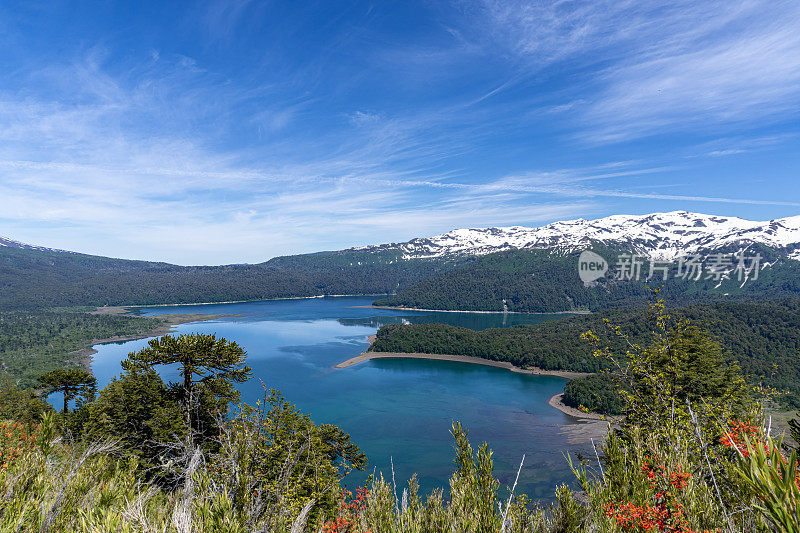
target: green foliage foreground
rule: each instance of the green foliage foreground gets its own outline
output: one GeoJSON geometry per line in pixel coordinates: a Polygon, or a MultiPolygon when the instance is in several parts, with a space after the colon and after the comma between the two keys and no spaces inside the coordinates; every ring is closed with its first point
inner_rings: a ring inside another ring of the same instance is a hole
{"type": "MultiPolygon", "coordinates": [[[[181,384],[167,384],[134,353],[124,374],[98,394],[98,399],[71,413],[46,412],[38,425],[27,427],[15,420],[0,423],[0,531],[119,532],[442,532],[702,532],[798,531],[798,477],[796,452],[790,452],[764,428],[762,410],[734,366],[722,363],[720,347],[693,325],[671,319],[659,303],[651,307],[653,341],[646,344],[628,343],[622,353],[602,343],[597,335],[586,334],[595,344],[595,355],[614,367],[627,389],[623,394],[625,418],[608,436],[593,458],[570,463],[576,476],[576,486],[555,488],[555,504],[545,509],[511,488],[502,488],[493,471],[492,453],[487,444],[474,448],[465,429],[454,423],[455,463],[447,494],[441,489],[421,496],[415,477],[402,488],[379,474],[353,495],[341,488],[348,471],[365,468],[366,458],[344,432],[334,426],[316,424],[273,391],[254,406],[243,405],[221,417],[203,439],[188,437],[198,429],[186,424],[181,384]]],[[[14,393],[14,407],[3,414],[16,419],[31,405],[28,396],[14,393]]],[[[210,414],[204,410],[220,404],[211,401],[197,404],[196,420],[210,414]]],[[[612,326],[612,331],[626,340],[625,333],[612,326]]],[[[203,396],[202,381],[193,394],[203,396]]]]}

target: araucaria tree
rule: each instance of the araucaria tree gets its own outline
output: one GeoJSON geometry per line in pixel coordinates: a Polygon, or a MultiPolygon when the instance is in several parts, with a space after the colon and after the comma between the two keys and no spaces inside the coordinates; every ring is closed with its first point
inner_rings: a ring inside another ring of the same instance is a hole
{"type": "Polygon", "coordinates": [[[69,409],[69,402],[76,397],[80,398],[81,403],[92,401],[94,398],[96,390],[96,378],[90,373],[84,369],[80,368],[72,368],[68,369],[56,369],[41,376],[37,379],[45,386],[47,395],[60,391],[63,395],[63,412],[67,413],[69,409]]]}
{"type": "Polygon", "coordinates": [[[133,455],[137,456],[149,467],[170,458],[170,445],[177,440],[182,440],[188,433],[188,429],[183,423],[181,407],[172,392],[153,368],[142,365],[123,361],[124,372],[100,391],[95,401],[88,405],[87,419],[83,428],[84,436],[89,442],[100,442],[107,439],[117,440],[133,455]]]}
{"type": "Polygon", "coordinates": [[[239,400],[239,393],[232,384],[247,381],[251,374],[251,368],[245,365],[246,351],[235,342],[207,334],[188,334],[177,337],[168,335],[149,341],[148,346],[140,351],[129,354],[129,362],[149,367],[176,364],[180,366],[180,375],[183,383],[179,385],[183,408],[184,419],[188,428],[195,429],[198,418],[198,407],[204,400],[221,409],[230,402],[239,400]]]}

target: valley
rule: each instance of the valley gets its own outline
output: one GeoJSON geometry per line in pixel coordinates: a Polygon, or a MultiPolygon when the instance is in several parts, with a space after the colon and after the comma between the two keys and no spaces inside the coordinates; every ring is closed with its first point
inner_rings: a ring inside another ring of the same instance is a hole
{"type": "MultiPolygon", "coordinates": [[[[574,476],[561,454],[588,455],[595,439],[606,439],[608,420],[618,425],[629,412],[618,377],[621,368],[584,338],[587,331],[597,333],[610,353],[624,354],[632,347],[659,342],[646,307],[653,304],[655,287],[670,316],[700,325],[727,369],[742,374],[749,388],[772,391],[766,413],[776,412],[776,429],[788,432],[790,412],[800,406],[800,264],[793,218],[762,225],[680,212],[636,218],[612,217],[593,222],[575,221],[537,229],[507,228],[455,231],[441,236],[404,243],[275,258],[257,265],[184,266],[90,256],[4,240],[0,252],[0,361],[6,381],[24,389],[37,390],[41,374],[65,368],[86,368],[104,391],[123,378],[121,363],[160,335],[219,335],[241,344],[254,379],[236,385],[236,394],[249,404],[259,401],[267,386],[288,395],[304,413],[347,432],[369,457],[377,472],[409,478],[416,473],[422,491],[434,491],[448,483],[449,424],[456,419],[469,426],[474,438],[492,440],[496,476],[510,483],[522,454],[536,464],[518,471],[520,490],[545,502],[553,486],[574,476]],[[694,278],[681,277],[680,248],[713,257],[758,254],[758,267],[738,277],[732,259],[728,270],[694,278]],[[643,273],[662,265],[663,279],[627,278],[611,258],[640,255],[643,273]],[[606,273],[587,283],[578,276],[579,256],[588,249],[609,263],[606,273]],[[608,324],[627,332],[623,341],[608,324]]],[[[155,374],[173,390],[180,378],[174,365],[165,365],[155,374]]],[[[364,472],[352,472],[342,480],[343,486],[357,487],[368,480],[364,472]]],[[[56,392],[48,398],[56,406],[62,399],[56,392]]]]}

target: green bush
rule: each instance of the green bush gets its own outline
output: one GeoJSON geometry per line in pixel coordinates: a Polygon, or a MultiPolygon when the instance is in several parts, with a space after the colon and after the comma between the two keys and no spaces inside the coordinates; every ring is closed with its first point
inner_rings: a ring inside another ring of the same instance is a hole
{"type": "MultiPolygon", "coordinates": [[[[787,455],[764,428],[760,403],[752,398],[736,366],[723,364],[720,346],[697,327],[682,320],[672,320],[660,301],[652,305],[650,342],[635,343],[620,329],[609,323],[611,334],[627,341],[624,357],[594,334],[585,335],[596,345],[596,354],[615,368],[626,414],[592,456],[573,466],[578,491],[563,485],[555,489],[555,504],[542,509],[512,487],[501,490],[488,443],[474,448],[465,429],[454,423],[455,469],[447,487],[420,496],[415,476],[401,489],[379,474],[353,495],[342,489],[342,478],[352,469],[364,468],[367,459],[344,431],[334,426],[316,424],[273,391],[255,406],[244,405],[216,422],[215,447],[169,433],[189,430],[180,401],[186,395],[174,394],[147,365],[129,365],[125,374],[102,391],[95,401],[72,413],[45,412],[37,426],[11,421],[0,423],[0,531],[79,532],[314,532],[336,533],[397,532],[557,533],[588,532],[615,533],[631,531],[664,533],[797,531],[800,494],[796,452],[787,455]],[[60,438],[60,416],[68,421],[80,411],[86,416],[84,441],[60,438]],[[151,453],[142,453],[150,443],[158,443],[151,453]]],[[[36,410],[18,390],[9,396],[14,406],[10,413],[28,416],[36,410]]]]}
{"type": "Polygon", "coordinates": [[[609,415],[621,415],[624,411],[624,402],[620,390],[622,383],[614,374],[603,373],[584,377],[572,379],[566,384],[562,402],[572,408],[584,408],[591,412],[609,415]]]}

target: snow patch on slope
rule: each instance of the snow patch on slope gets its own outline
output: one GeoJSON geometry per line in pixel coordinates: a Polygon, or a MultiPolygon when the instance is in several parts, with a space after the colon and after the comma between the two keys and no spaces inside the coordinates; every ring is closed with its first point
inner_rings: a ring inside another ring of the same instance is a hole
{"type": "Polygon", "coordinates": [[[0,236],[0,247],[16,248],[33,250],[54,252],[63,253],[73,253],[63,250],[33,245],[32,245],[0,236]]]}
{"type": "MultiPolygon", "coordinates": [[[[800,242],[800,216],[791,217],[763,222],[733,217],[725,217],[681,211],[643,215],[616,215],[592,221],[581,219],[557,222],[538,228],[518,226],[477,229],[458,229],[435,237],[413,239],[406,243],[365,247],[361,250],[394,248],[401,250],[405,259],[442,257],[449,255],[480,255],[512,249],[553,248],[576,250],[584,248],[593,241],[623,246],[654,259],[671,260],[682,255],[732,246],[744,248],[756,243],[775,248],[783,248],[800,242]]],[[[800,260],[800,249],[790,254],[791,259],[800,260]]]]}

